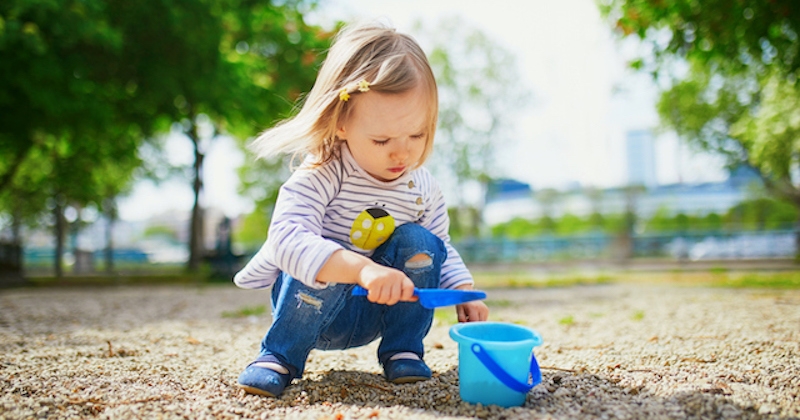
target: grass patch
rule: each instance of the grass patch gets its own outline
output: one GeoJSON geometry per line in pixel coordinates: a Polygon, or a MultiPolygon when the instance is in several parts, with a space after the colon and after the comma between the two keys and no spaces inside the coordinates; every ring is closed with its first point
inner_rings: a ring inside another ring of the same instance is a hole
{"type": "Polygon", "coordinates": [[[243,307],[235,311],[225,311],[221,314],[223,318],[241,318],[253,316],[258,316],[266,314],[267,309],[265,305],[259,305],[257,306],[247,307],[243,307]]]}
{"type": "Polygon", "coordinates": [[[639,321],[643,320],[645,316],[645,312],[641,310],[636,310],[631,317],[631,319],[635,321],[639,321]]]}
{"type": "Polygon", "coordinates": [[[572,315],[568,315],[558,320],[559,324],[563,325],[568,326],[574,325],[575,323],[574,317],[572,315]]]}
{"type": "Polygon", "coordinates": [[[787,272],[785,273],[775,273],[769,274],[749,273],[738,275],[721,275],[710,284],[718,287],[741,288],[764,288],[787,289],[800,289],[800,272],[787,272]]]}
{"type": "Polygon", "coordinates": [[[729,272],[730,271],[728,268],[724,267],[714,267],[709,270],[712,274],[725,274],[729,272]]]}

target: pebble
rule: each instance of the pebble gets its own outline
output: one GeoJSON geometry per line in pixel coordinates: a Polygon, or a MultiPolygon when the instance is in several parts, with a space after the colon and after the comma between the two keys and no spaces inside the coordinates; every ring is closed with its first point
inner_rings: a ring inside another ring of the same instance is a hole
{"type": "Polygon", "coordinates": [[[448,419],[572,419],[707,418],[780,419],[800,417],[798,390],[800,368],[800,291],[728,289],[645,284],[613,284],[547,289],[488,289],[490,301],[503,303],[491,309],[491,320],[521,324],[539,331],[546,343],[534,350],[542,368],[543,381],[530,392],[523,407],[505,408],[462,402],[458,390],[458,346],[448,336],[449,326],[437,318],[426,341],[425,359],[435,374],[430,381],[398,386],[385,381],[375,357],[377,344],[344,351],[312,351],[305,374],[276,399],[247,395],[235,386],[238,373],[254,357],[270,319],[269,315],[230,317],[244,308],[268,305],[269,292],[241,290],[231,285],[28,289],[3,290],[0,302],[0,418],[127,418],[448,419]]]}

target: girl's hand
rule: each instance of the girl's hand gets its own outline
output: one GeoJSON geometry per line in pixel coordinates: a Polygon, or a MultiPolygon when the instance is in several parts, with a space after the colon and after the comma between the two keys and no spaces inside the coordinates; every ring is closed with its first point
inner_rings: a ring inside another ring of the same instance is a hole
{"type": "MultiPolygon", "coordinates": [[[[457,316],[459,322],[472,322],[487,321],[489,312],[488,306],[482,301],[471,301],[456,306],[457,316]]],[[[464,285],[455,289],[462,290],[471,290],[473,289],[471,285],[464,285]]]]}
{"type": "Polygon", "coordinates": [[[414,296],[414,284],[402,271],[389,267],[383,266],[379,264],[368,264],[360,270],[358,283],[363,287],[368,290],[367,298],[370,302],[389,305],[393,305],[401,301],[416,301],[418,298],[414,296]]]}
{"type": "Polygon", "coordinates": [[[489,310],[487,305],[481,301],[471,301],[456,306],[456,309],[459,322],[471,322],[486,321],[488,318],[489,310]]]}

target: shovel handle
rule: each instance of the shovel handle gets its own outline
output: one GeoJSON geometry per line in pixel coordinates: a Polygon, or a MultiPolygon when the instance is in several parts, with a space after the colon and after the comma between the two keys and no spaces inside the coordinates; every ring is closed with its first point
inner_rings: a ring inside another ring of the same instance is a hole
{"type": "Polygon", "coordinates": [[[356,296],[367,296],[368,294],[368,290],[367,290],[361,286],[357,285],[353,288],[351,295],[356,296]]]}

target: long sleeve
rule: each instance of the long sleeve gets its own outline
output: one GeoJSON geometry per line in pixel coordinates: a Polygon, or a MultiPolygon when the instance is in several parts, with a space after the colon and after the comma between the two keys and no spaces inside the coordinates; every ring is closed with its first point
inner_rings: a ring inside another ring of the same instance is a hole
{"type": "Polygon", "coordinates": [[[323,229],[322,223],[326,208],[336,191],[340,181],[336,176],[336,171],[329,167],[318,171],[298,170],[280,189],[266,242],[258,252],[234,278],[234,283],[243,288],[259,288],[268,287],[274,282],[281,270],[311,287],[324,288],[327,284],[316,281],[317,274],[333,252],[343,248],[339,243],[322,237],[323,229]]]}

